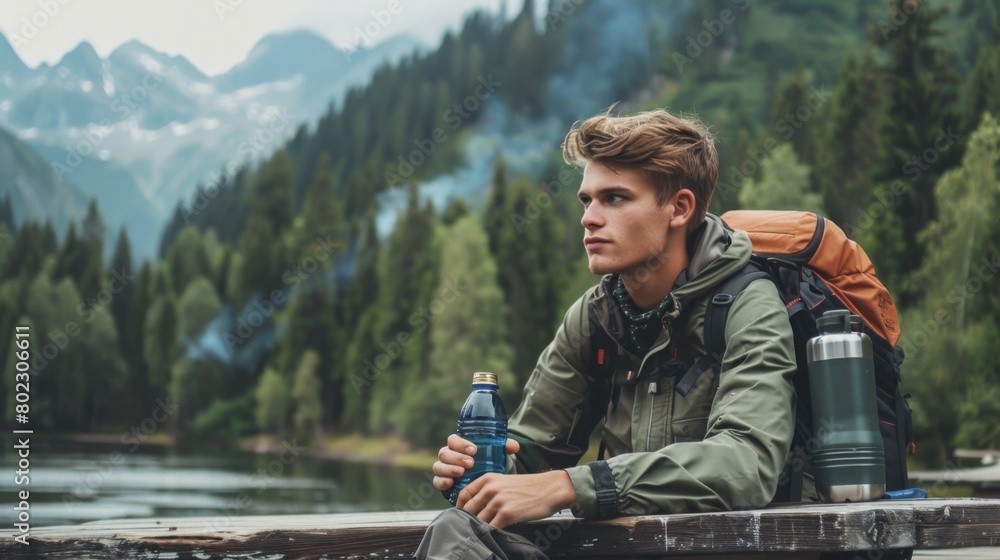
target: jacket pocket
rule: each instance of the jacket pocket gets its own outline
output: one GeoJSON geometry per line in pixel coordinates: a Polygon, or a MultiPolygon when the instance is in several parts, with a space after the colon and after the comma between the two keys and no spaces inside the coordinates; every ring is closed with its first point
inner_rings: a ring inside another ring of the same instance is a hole
{"type": "Polygon", "coordinates": [[[681,420],[673,421],[673,438],[674,442],[694,442],[703,440],[707,432],[708,417],[698,417],[681,420]]]}

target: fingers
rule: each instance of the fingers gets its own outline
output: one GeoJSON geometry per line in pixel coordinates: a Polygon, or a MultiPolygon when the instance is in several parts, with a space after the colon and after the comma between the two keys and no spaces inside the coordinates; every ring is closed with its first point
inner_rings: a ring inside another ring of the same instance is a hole
{"type": "Polygon", "coordinates": [[[471,468],[474,464],[474,460],[472,456],[443,447],[439,451],[438,456],[438,460],[433,466],[434,473],[440,476],[460,476],[464,473],[465,469],[471,468]]]}
{"type": "Polygon", "coordinates": [[[519,443],[515,440],[508,438],[506,442],[505,449],[505,453],[509,455],[516,454],[520,449],[519,443]]]}
{"type": "Polygon", "coordinates": [[[479,495],[482,488],[486,483],[497,475],[493,473],[489,473],[478,478],[470,483],[460,492],[456,501],[456,507],[467,510],[475,516],[482,506],[484,496],[480,496],[480,500],[472,505],[473,510],[465,506],[479,495]],[[479,503],[478,507],[476,503],[479,503]]]}
{"type": "Polygon", "coordinates": [[[432,465],[432,471],[435,476],[432,485],[439,490],[447,490],[454,485],[454,479],[463,475],[474,463],[475,446],[468,441],[452,433],[448,438],[446,447],[440,448],[437,461],[432,465]]]}
{"type": "Polygon", "coordinates": [[[437,490],[444,491],[450,489],[454,484],[454,478],[448,477],[435,476],[433,479],[432,484],[437,490]]]}
{"type": "Polygon", "coordinates": [[[447,440],[448,448],[454,451],[466,454],[467,455],[474,456],[476,452],[476,446],[471,442],[462,438],[456,434],[451,434],[447,440]]]}

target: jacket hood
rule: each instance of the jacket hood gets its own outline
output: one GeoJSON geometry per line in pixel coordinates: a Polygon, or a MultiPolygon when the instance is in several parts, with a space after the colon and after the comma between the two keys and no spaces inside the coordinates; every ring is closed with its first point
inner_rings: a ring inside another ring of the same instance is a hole
{"type": "Polygon", "coordinates": [[[745,232],[732,230],[721,218],[713,214],[707,214],[705,220],[694,233],[688,246],[689,258],[688,268],[683,272],[679,283],[671,293],[682,307],[699,298],[745,266],[749,261],[752,251],[751,241],[745,232]]]}

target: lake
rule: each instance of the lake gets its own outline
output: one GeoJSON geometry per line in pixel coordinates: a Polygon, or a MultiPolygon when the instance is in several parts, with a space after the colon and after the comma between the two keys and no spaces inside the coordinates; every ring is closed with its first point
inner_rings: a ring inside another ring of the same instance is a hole
{"type": "Polygon", "coordinates": [[[283,455],[260,455],[247,452],[210,450],[178,451],[154,447],[140,447],[133,452],[130,445],[47,443],[36,435],[31,437],[29,485],[14,484],[17,459],[11,440],[5,440],[0,465],[0,489],[4,498],[0,521],[8,529],[14,521],[13,501],[18,490],[29,490],[32,527],[72,524],[101,519],[150,517],[214,517],[220,526],[228,518],[247,515],[392,511],[398,509],[444,509],[448,504],[431,486],[425,471],[380,465],[318,459],[288,452],[283,455]]]}

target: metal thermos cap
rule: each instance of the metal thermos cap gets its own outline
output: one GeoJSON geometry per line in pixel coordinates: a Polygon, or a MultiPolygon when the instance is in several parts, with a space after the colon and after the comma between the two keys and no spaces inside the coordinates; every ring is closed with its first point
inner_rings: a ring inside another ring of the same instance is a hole
{"type": "Polygon", "coordinates": [[[490,384],[498,386],[498,378],[495,373],[485,372],[476,372],[473,376],[472,385],[481,384],[490,384]]]}
{"type": "Polygon", "coordinates": [[[850,311],[846,310],[832,310],[824,313],[823,316],[816,321],[818,330],[820,334],[848,333],[852,333],[852,323],[860,324],[860,317],[856,315],[852,315],[850,311]]]}

